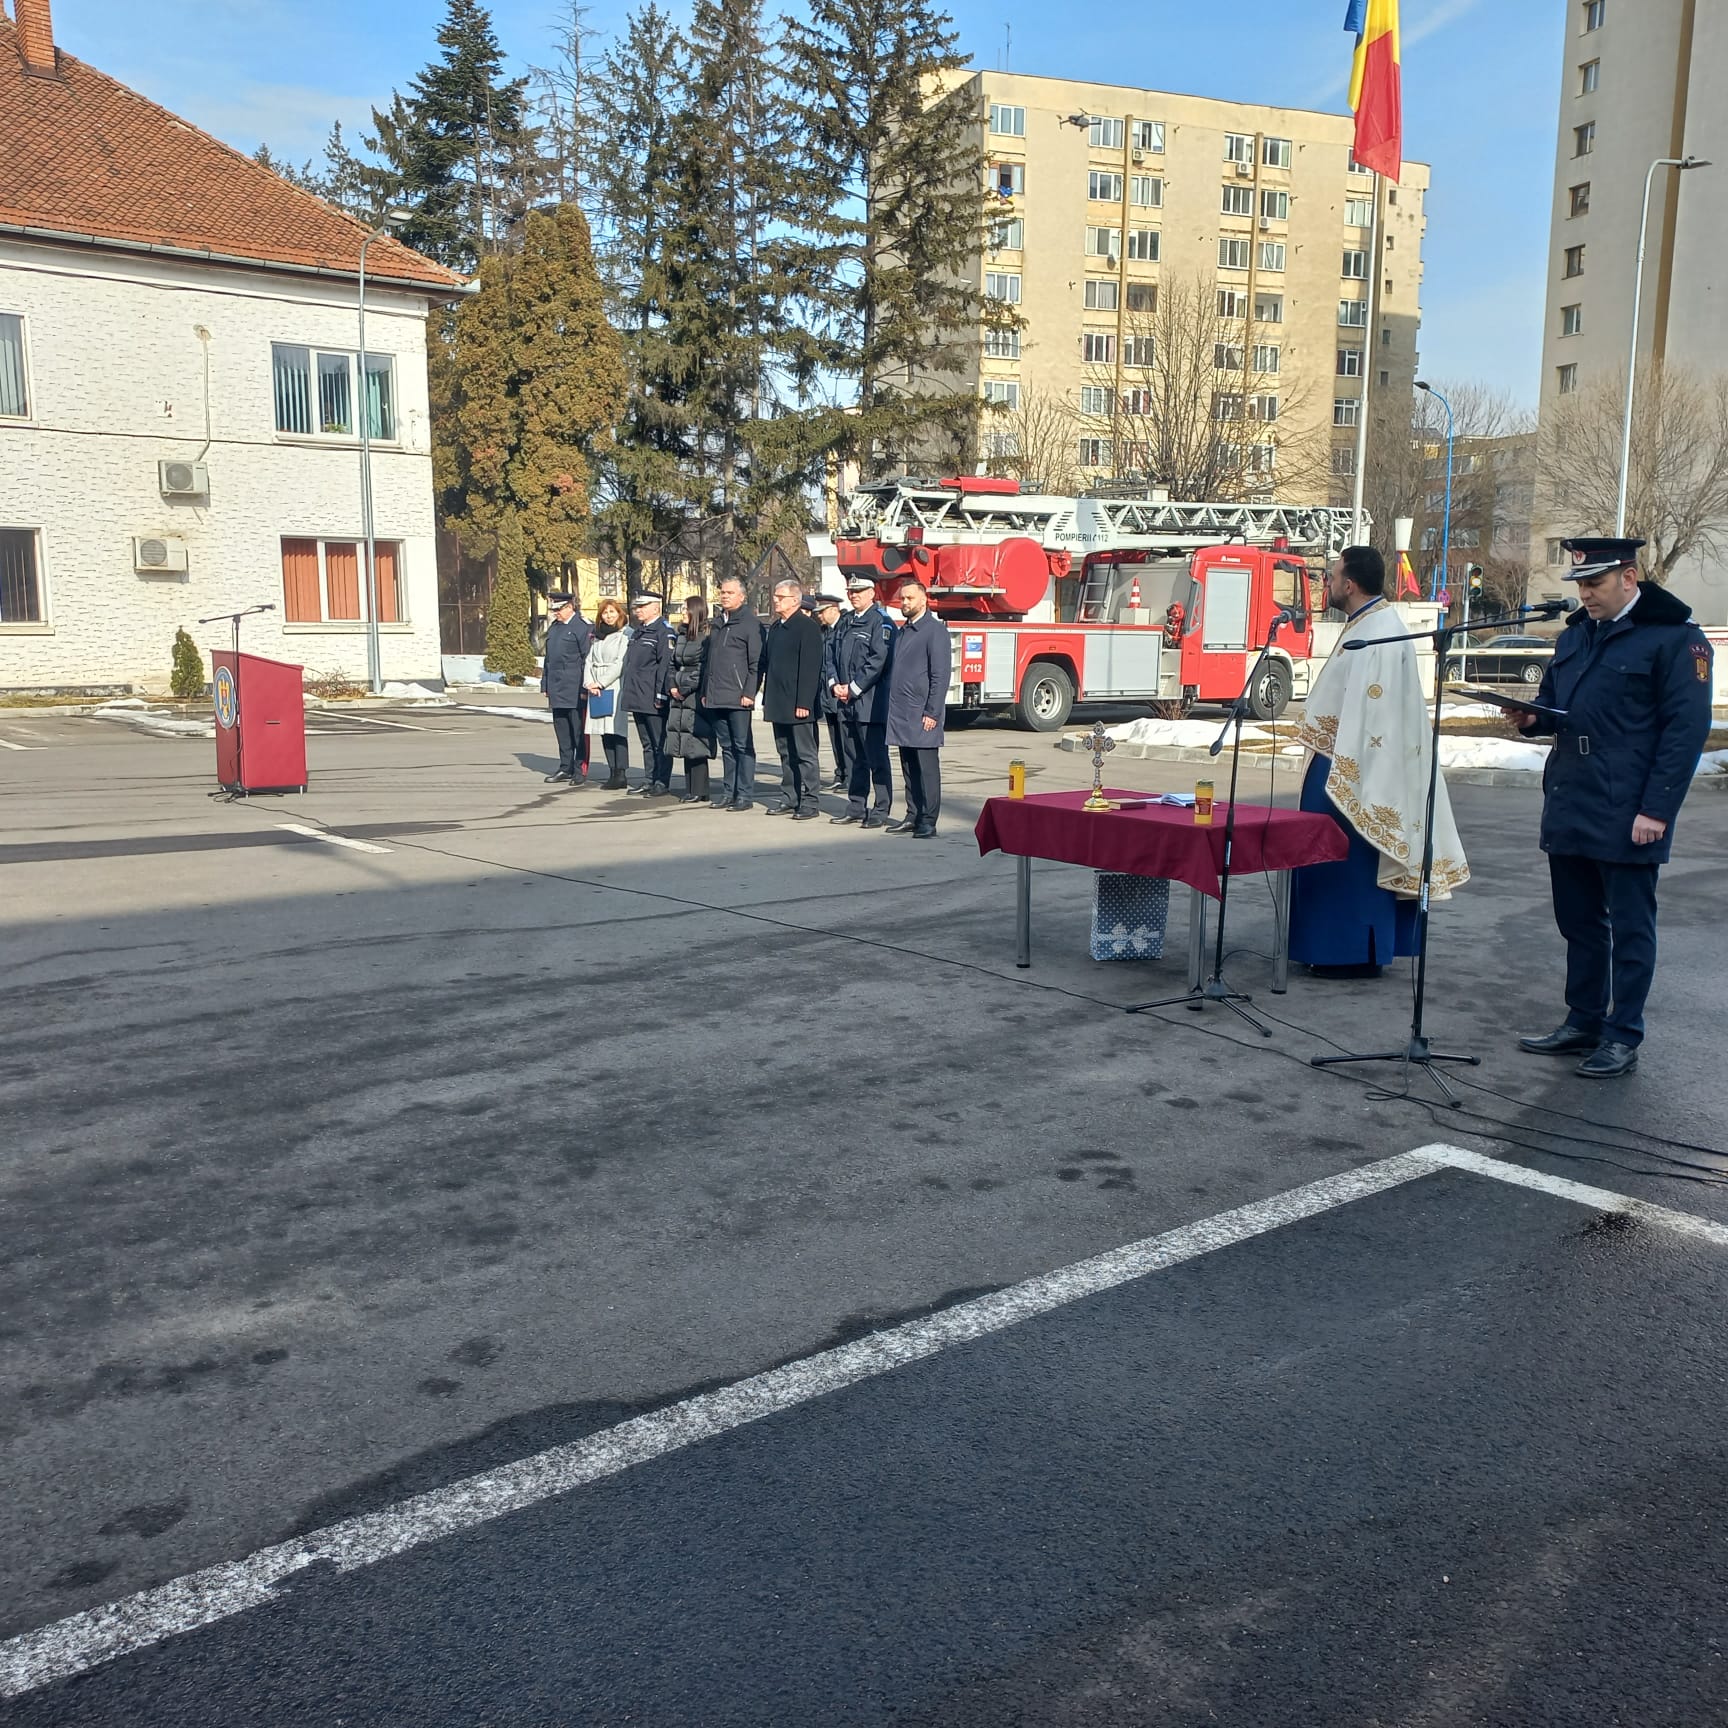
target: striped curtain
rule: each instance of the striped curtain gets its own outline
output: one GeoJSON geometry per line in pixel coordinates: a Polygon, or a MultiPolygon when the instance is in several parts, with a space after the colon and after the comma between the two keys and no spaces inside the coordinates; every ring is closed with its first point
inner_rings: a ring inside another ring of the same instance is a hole
{"type": "Polygon", "coordinates": [[[273,346],[273,364],[276,431],[290,434],[309,435],[313,432],[311,400],[311,360],[308,348],[278,344],[273,346]]]}
{"type": "Polygon", "coordinates": [[[366,410],[368,418],[368,434],[370,438],[388,441],[395,439],[396,433],[393,394],[392,357],[369,353],[366,357],[366,410]]]}
{"type": "Polygon", "coordinates": [[[284,617],[287,622],[314,623],[323,621],[319,585],[318,550],[316,539],[285,539],[281,543],[284,596],[284,617]]]}
{"type": "Polygon", "coordinates": [[[396,543],[378,542],[374,546],[378,607],[378,620],[380,624],[401,622],[398,549],[396,543]]]}
{"type": "Polygon", "coordinates": [[[0,623],[42,622],[40,587],[37,572],[35,534],[33,530],[0,529],[0,623]]]}
{"type": "Polygon", "coordinates": [[[15,314],[0,314],[0,415],[26,417],[30,412],[24,365],[22,317],[15,314]]]}
{"type": "Polygon", "coordinates": [[[360,560],[358,547],[353,542],[325,542],[325,565],[329,620],[359,621],[362,617],[359,580],[360,560]]]}

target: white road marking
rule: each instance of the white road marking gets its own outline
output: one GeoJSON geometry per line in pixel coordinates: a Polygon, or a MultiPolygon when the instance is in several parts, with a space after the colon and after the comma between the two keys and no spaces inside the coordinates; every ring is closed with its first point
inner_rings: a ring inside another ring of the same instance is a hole
{"type": "Polygon", "coordinates": [[[0,739],[0,748],[5,748],[10,750],[19,751],[28,750],[36,747],[17,744],[4,739],[0,739]]]}
{"type": "Polygon", "coordinates": [[[391,848],[333,833],[307,825],[291,823],[278,823],[273,825],[280,830],[291,832],[336,846],[368,853],[387,854],[393,852],[391,848]]]}
{"type": "Polygon", "coordinates": [[[1444,1169],[1474,1173],[1728,1243],[1728,1229],[1706,1220],[1435,1143],[1198,1221],[732,1384],[419,1496],[55,1622],[0,1644],[0,1696],[17,1696],[57,1683],[108,1661],[272,1602],[279,1585],[315,1563],[350,1572],[561,1495],[697,1443],[1072,1303],[1444,1169]]]}
{"type": "Polygon", "coordinates": [[[345,715],[344,718],[356,723],[367,724],[394,729],[409,730],[423,732],[429,730],[425,727],[359,715],[345,715]]]}

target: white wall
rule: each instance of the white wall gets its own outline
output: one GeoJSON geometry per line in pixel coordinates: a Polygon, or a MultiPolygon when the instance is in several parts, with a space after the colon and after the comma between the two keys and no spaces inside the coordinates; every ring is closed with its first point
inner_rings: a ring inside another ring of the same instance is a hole
{"type": "MultiPolygon", "coordinates": [[[[353,284],[0,239],[0,309],[25,318],[31,398],[29,422],[0,421],[0,527],[38,528],[46,616],[40,625],[0,623],[0,689],[124,682],[165,689],[175,628],[187,627],[205,653],[229,642],[228,625],[196,625],[197,618],[268,601],[277,611],[244,621],[242,643],[249,651],[364,678],[367,636],[360,623],[292,625],[284,622],[280,543],[282,536],[360,538],[358,442],[284,439],[275,432],[271,343],[278,340],[353,351],[358,345],[353,284]],[[197,459],[206,439],[201,327],[209,332],[209,494],[198,500],[167,500],[158,489],[158,459],[197,459]],[[176,535],[188,545],[190,569],[185,577],[139,576],[133,570],[132,537],[176,535]]],[[[402,542],[403,623],[380,626],[385,676],[394,679],[436,678],[440,670],[423,297],[368,287],[367,349],[394,354],[399,439],[372,447],[376,538],[402,542]]]]}

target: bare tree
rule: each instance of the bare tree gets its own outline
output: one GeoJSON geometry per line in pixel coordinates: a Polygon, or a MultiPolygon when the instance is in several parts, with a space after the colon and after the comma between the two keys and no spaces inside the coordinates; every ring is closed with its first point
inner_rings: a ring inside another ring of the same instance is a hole
{"type": "MultiPolygon", "coordinates": [[[[1626,529],[1648,541],[1643,557],[1650,578],[1663,583],[1689,553],[1718,554],[1728,542],[1728,376],[1706,376],[1690,368],[1656,362],[1640,373],[1633,417],[1626,529]]],[[[1612,533],[1616,516],[1624,406],[1624,377],[1600,373],[1572,396],[1558,402],[1538,446],[1538,479],[1546,510],[1576,533],[1612,533]]]]}
{"type": "Polygon", "coordinates": [[[980,435],[980,453],[989,474],[1016,478],[1025,492],[1066,495],[1080,490],[1080,478],[1076,460],[1079,424],[1071,406],[1058,395],[1028,384],[1021,384],[1016,406],[986,406],[980,435]]]}
{"type": "Polygon", "coordinates": [[[592,8],[582,0],[563,0],[559,18],[552,28],[553,51],[550,65],[532,65],[529,76],[530,102],[541,129],[540,195],[579,205],[594,226],[600,215],[593,165],[602,147],[598,119],[603,58],[596,45],[601,35],[588,21],[592,8]]]}

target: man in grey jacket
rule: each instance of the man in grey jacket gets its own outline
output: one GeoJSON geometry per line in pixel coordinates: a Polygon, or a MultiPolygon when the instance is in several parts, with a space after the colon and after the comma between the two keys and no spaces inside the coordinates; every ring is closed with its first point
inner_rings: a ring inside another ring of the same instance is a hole
{"type": "Polygon", "coordinates": [[[742,581],[730,577],[719,585],[717,610],[709,638],[700,700],[719,741],[723,768],[723,795],[712,807],[737,811],[750,809],[753,797],[756,757],[750,722],[761,680],[762,622],[747,601],[742,581]]]}
{"type": "Polygon", "coordinates": [[[894,644],[887,717],[887,743],[898,748],[907,805],[906,816],[885,831],[917,838],[936,838],[941,796],[939,753],[945,741],[944,718],[952,671],[952,648],[946,627],[929,608],[927,592],[921,582],[907,579],[900,587],[898,598],[904,620],[894,644]]]}

